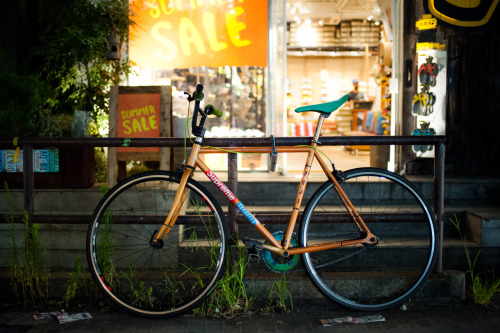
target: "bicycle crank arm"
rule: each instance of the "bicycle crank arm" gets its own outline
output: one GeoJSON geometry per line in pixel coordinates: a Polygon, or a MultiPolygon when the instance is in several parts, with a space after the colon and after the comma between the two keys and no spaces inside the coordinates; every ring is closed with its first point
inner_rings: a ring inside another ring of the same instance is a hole
{"type": "Polygon", "coordinates": [[[283,257],[287,257],[289,256],[289,252],[290,251],[267,244],[261,242],[257,240],[250,238],[243,238],[242,240],[247,248],[253,248],[257,250],[258,251],[265,250],[275,254],[277,254],[283,257]]]}

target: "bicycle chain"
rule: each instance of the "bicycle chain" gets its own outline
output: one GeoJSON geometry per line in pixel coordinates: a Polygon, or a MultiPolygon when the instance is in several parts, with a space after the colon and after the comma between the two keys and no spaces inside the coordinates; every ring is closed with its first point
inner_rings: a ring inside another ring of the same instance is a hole
{"type": "Polygon", "coordinates": [[[366,250],[368,248],[366,247],[362,247],[364,248],[359,248],[361,249],[357,251],[352,253],[351,254],[341,258],[336,259],[318,266],[313,266],[314,269],[318,269],[321,268],[338,263],[342,261],[350,258],[366,250]]]}
{"type": "MultiPolygon", "coordinates": [[[[348,259],[366,250],[368,248],[364,247],[363,247],[359,249],[359,250],[348,255],[328,262],[317,266],[313,266],[314,269],[317,269],[329,266],[340,262],[348,259]]],[[[321,238],[328,237],[344,237],[349,236],[353,237],[357,234],[352,233],[336,233],[324,234],[308,233],[308,236],[317,237],[323,237],[321,238]]]]}

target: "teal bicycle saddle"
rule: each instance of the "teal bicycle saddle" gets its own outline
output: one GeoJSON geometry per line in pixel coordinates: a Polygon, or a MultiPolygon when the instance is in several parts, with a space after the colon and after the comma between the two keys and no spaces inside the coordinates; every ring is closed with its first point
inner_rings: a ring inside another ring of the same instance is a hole
{"type": "Polygon", "coordinates": [[[335,111],[340,107],[346,102],[348,98],[348,93],[340,98],[334,101],[319,104],[303,106],[296,109],[295,108],[295,112],[299,113],[302,112],[308,112],[310,111],[317,112],[321,113],[324,117],[329,117],[331,113],[335,111]]]}

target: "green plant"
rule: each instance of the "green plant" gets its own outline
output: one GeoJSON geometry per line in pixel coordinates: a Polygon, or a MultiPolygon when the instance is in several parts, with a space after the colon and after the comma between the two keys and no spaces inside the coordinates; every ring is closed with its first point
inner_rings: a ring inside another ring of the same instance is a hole
{"type": "Polygon", "coordinates": [[[50,275],[48,267],[46,263],[46,250],[40,247],[38,228],[38,224],[30,222],[28,213],[25,210],[22,220],[24,224],[23,235],[24,233],[24,241],[22,249],[23,256],[21,257],[18,252],[18,246],[16,237],[15,216],[11,196],[6,182],[5,185],[8,204],[8,212],[5,219],[10,223],[9,230],[11,243],[9,252],[10,275],[11,285],[17,297],[23,300],[24,304],[40,305],[45,301],[48,295],[48,282],[50,275]]]}
{"type": "Polygon", "coordinates": [[[153,294],[153,290],[152,286],[146,286],[144,281],[137,281],[135,277],[136,272],[134,267],[130,266],[129,268],[129,272],[122,272],[122,274],[129,283],[129,296],[131,299],[133,304],[143,306],[149,306],[154,309],[154,305],[157,301],[153,294]]]}
{"type": "Polygon", "coordinates": [[[230,256],[228,252],[226,256],[227,268],[225,274],[217,284],[207,300],[199,308],[195,309],[195,314],[202,316],[206,316],[232,318],[238,315],[246,315],[249,311],[251,305],[253,301],[247,294],[245,285],[243,279],[245,271],[248,265],[245,251],[245,248],[238,248],[239,258],[234,262],[230,262],[230,256]]]}
{"type": "Polygon", "coordinates": [[[181,295],[183,295],[183,293],[178,292],[181,290],[185,290],[185,287],[182,281],[177,281],[176,279],[172,279],[167,275],[169,274],[165,273],[165,277],[163,283],[163,288],[168,291],[168,295],[170,295],[171,304],[178,304],[182,299],[181,295]]]}
{"type": "Polygon", "coordinates": [[[95,150],[96,172],[96,182],[99,183],[105,183],[107,180],[107,158],[104,149],[101,147],[95,147],[94,150],[95,150]]]}
{"type": "Polygon", "coordinates": [[[75,270],[69,273],[69,277],[65,284],[66,288],[66,292],[63,298],[65,303],[66,307],[69,306],[70,301],[74,299],[78,290],[83,288],[83,289],[87,290],[88,285],[84,275],[85,275],[85,268],[81,265],[79,256],[77,256],[75,260],[75,270]]]}
{"type": "Polygon", "coordinates": [[[121,57],[121,53],[128,40],[129,26],[134,25],[133,14],[129,8],[128,0],[52,0],[43,7],[42,18],[43,34],[42,39],[46,56],[43,68],[43,72],[56,87],[57,96],[53,106],[59,113],[63,110],[79,110],[92,111],[93,123],[90,127],[90,134],[100,134],[99,130],[104,115],[108,113],[109,90],[110,86],[119,84],[122,75],[131,74],[131,67],[126,57],[121,57]],[[109,55],[112,48],[116,48],[116,57],[110,59],[109,55]]]}
{"type": "Polygon", "coordinates": [[[282,273],[280,279],[274,282],[271,288],[268,298],[267,312],[272,312],[275,308],[283,311],[287,311],[293,308],[293,302],[291,292],[287,289],[289,282],[286,277],[286,273],[282,273]],[[290,305],[288,307],[287,302],[288,301],[290,305]]]}
{"type": "Polygon", "coordinates": [[[480,249],[472,260],[470,250],[468,246],[466,235],[460,230],[460,221],[455,214],[455,218],[450,220],[455,227],[457,229],[464,244],[464,248],[467,260],[468,268],[469,268],[467,272],[470,278],[472,286],[472,292],[475,303],[486,306],[491,304],[493,298],[500,290],[500,278],[495,278],[494,272],[491,273],[491,278],[487,278],[486,273],[476,273],[475,270],[476,263],[481,251],[480,249]]]}

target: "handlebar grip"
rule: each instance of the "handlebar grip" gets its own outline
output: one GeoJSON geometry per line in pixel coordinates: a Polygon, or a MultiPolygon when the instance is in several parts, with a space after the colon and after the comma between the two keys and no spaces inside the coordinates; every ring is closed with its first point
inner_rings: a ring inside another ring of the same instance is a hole
{"type": "Polygon", "coordinates": [[[222,117],[223,113],[222,115],[222,111],[219,110],[214,108],[213,113],[215,115],[218,117],[222,117]]]}
{"type": "Polygon", "coordinates": [[[203,90],[203,85],[201,84],[197,84],[195,93],[194,91],[193,94],[193,99],[197,101],[202,101],[204,97],[203,90]]]}
{"type": "Polygon", "coordinates": [[[213,105],[209,104],[208,104],[205,109],[208,114],[213,114],[217,116],[218,117],[222,117],[222,111],[219,110],[214,108],[213,105]]]}

